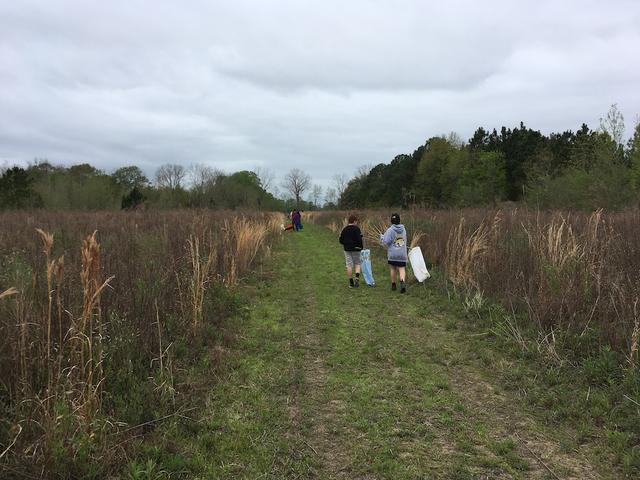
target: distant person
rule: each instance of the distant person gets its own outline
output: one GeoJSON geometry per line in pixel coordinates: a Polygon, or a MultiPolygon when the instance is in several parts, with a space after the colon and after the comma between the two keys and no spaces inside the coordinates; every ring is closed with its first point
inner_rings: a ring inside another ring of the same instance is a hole
{"type": "Polygon", "coordinates": [[[294,230],[297,231],[301,231],[303,227],[301,221],[301,214],[299,210],[294,210],[292,214],[292,222],[294,226],[294,230]]]}
{"type": "Polygon", "coordinates": [[[381,243],[387,250],[388,263],[390,267],[391,287],[393,291],[397,290],[396,278],[399,276],[400,283],[400,293],[406,293],[406,285],[407,241],[407,236],[405,227],[400,222],[400,214],[394,213],[391,217],[391,225],[380,238],[381,243]]]}
{"type": "Polygon", "coordinates": [[[359,287],[359,280],[361,272],[361,264],[360,253],[363,248],[363,237],[360,229],[357,224],[358,220],[357,216],[352,214],[348,218],[348,224],[342,230],[338,241],[343,245],[346,264],[347,275],[349,279],[349,288],[359,287]],[[355,279],[352,277],[355,269],[355,279]]]}

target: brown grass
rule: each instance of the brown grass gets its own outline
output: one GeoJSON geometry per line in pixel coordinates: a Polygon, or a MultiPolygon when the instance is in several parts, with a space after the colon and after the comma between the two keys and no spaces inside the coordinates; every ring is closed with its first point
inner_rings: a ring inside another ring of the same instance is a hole
{"type": "Polygon", "coordinates": [[[12,287],[1,293],[0,294],[0,299],[13,295],[15,295],[19,292],[14,288],[12,287]]]}
{"type": "Polygon", "coordinates": [[[106,474],[119,464],[127,444],[118,432],[124,426],[116,400],[140,413],[132,421],[141,423],[177,402],[172,351],[175,342],[201,342],[199,331],[204,324],[218,321],[219,311],[212,316],[205,305],[215,303],[209,292],[216,281],[222,287],[236,284],[242,276],[250,274],[259,256],[280,231],[281,214],[196,211],[144,212],[43,212],[0,212],[0,355],[0,473],[6,468],[25,476],[37,476],[44,468],[51,476],[82,477],[91,464],[106,474]],[[138,393],[124,389],[123,382],[138,393]],[[135,398],[144,400],[136,407],[135,398]]]}
{"type": "MultiPolygon", "coordinates": [[[[200,238],[192,234],[187,240],[189,265],[190,269],[189,284],[189,291],[191,326],[193,334],[198,333],[203,317],[203,308],[207,287],[211,280],[211,273],[214,268],[217,255],[217,249],[215,243],[211,238],[211,231],[208,232],[209,244],[207,255],[203,257],[200,251],[200,238]]],[[[178,276],[178,285],[180,285],[180,279],[178,276]]]]}
{"type": "MultiPolygon", "coordinates": [[[[426,210],[415,208],[402,214],[412,246],[420,245],[427,262],[438,266],[448,281],[465,294],[474,295],[476,291],[496,302],[503,303],[507,310],[524,313],[540,331],[543,339],[547,334],[569,331],[582,336],[594,336],[599,346],[609,346],[634,359],[638,357],[638,304],[640,296],[640,214],[637,210],[609,214],[601,210],[588,214],[572,212],[551,212],[508,207],[501,210],[476,209],[456,210],[426,210]]],[[[365,211],[360,214],[363,226],[386,225],[388,211],[365,211]]],[[[345,212],[324,212],[315,215],[315,223],[332,227],[338,225],[345,212]]]]}

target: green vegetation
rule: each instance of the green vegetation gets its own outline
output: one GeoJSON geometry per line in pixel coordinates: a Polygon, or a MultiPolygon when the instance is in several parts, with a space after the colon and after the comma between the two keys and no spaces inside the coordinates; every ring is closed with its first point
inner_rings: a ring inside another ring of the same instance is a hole
{"type": "Polygon", "coordinates": [[[623,146],[624,119],[615,104],[596,131],[584,124],[577,130],[545,135],[522,124],[516,127],[487,130],[480,126],[466,143],[455,134],[430,138],[411,154],[399,154],[388,164],[381,163],[371,168],[361,167],[355,177],[348,181],[347,175],[334,175],[334,186],[324,190],[318,185],[312,185],[310,176],[297,168],[292,169],[281,179],[282,193],[276,197],[272,192],[274,176],[269,170],[243,171],[227,174],[203,165],[195,165],[187,169],[179,164],[163,164],[156,171],[152,183],[137,165],[121,167],[109,174],[88,164],[81,164],[68,167],[54,166],[45,160],[37,161],[26,169],[16,167],[0,172],[0,209],[28,208],[81,209],[93,210],[148,207],[167,208],[187,207],[221,209],[247,209],[267,211],[289,211],[295,207],[305,210],[352,208],[405,207],[418,205],[434,208],[446,207],[491,206],[503,202],[525,202],[530,206],[542,208],[593,210],[598,208],[617,209],[638,204],[640,197],[640,124],[636,125],[629,141],[623,146]]]}
{"type": "MultiPolygon", "coordinates": [[[[447,299],[438,273],[428,285],[411,284],[405,297],[387,288],[387,269],[377,250],[373,269],[379,286],[348,289],[340,249],[332,232],[308,224],[303,234],[289,234],[243,291],[251,299],[239,319],[227,323],[227,337],[233,332],[233,340],[227,344],[213,385],[207,357],[189,371],[189,377],[203,384],[198,397],[203,409],[193,422],[176,421],[156,431],[146,455],[134,461],[138,469],[148,464],[174,478],[382,478],[394,479],[554,478],[548,468],[561,478],[632,478],[637,472],[631,429],[611,431],[616,420],[605,410],[584,412],[571,396],[584,394],[583,385],[572,382],[570,366],[549,388],[554,369],[546,364],[544,379],[538,373],[540,356],[520,348],[510,335],[501,334],[490,319],[499,311],[482,301],[462,307],[463,301],[447,299]]],[[[600,405],[608,394],[603,386],[589,401],[600,405]]],[[[606,367],[596,367],[598,382],[607,381],[606,367]]]]}
{"type": "Polygon", "coordinates": [[[293,192],[288,200],[277,198],[267,190],[271,178],[259,178],[255,172],[243,171],[227,174],[201,166],[194,166],[189,172],[180,165],[166,164],[158,168],[154,185],[150,182],[139,167],[133,166],[122,167],[109,174],[88,164],[81,164],[68,167],[55,166],[43,159],[26,168],[13,167],[0,172],[0,210],[35,208],[74,210],[92,210],[135,209],[144,206],[165,209],[186,207],[220,209],[248,209],[266,211],[288,211],[295,207],[310,210],[317,208],[318,200],[315,204],[300,199],[300,193],[309,187],[308,179],[302,190],[293,192]]]}
{"type": "MultiPolygon", "coordinates": [[[[122,458],[138,457],[138,439],[177,415],[187,415],[193,408],[193,391],[200,386],[182,374],[191,367],[201,364],[203,375],[219,365],[211,353],[223,342],[220,327],[228,317],[242,311],[236,287],[245,275],[251,274],[256,262],[280,236],[281,214],[234,214],[195,210],[130,212],[56,212],[55,211],[0,212],[0,382],[0,478],[27,478],[96,479],[122,473],[122,458]]],[[[133,478],[162,478],[163,470],[147,460],[130,465],[133,478]]],[[[171,469],[181,462],[174,457],[171,469]]]]}
{"type": "Polygon", "coordinates": [[[522,124],[512,129],[504,127],[490,132],[480,127],[466,144],[455,135],[431,138],[410,155],[398,155],[391,163],[375,165],[371,170],[362,172],[349,182],[339,201],[341,208],[374,208],[417,204],[432,207],[493,205],[503,201],[522,202],[544,208],[568,208],[590,210],[603,207],[616,209],[637,203],[640,196],[640,156],[640,125],[636,125],[634,133],[625,148],[622,144],[623,118],[614,104],[606,119],[602,120],[599,131],[593,131],[584,123],[577,132],[568,131],[545,135],[522,124]]]}

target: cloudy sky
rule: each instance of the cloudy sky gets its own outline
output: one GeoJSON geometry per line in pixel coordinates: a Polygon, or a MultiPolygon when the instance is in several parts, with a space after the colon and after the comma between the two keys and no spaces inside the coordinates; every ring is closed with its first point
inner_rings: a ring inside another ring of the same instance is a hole
{"type": "Polygon", "coordinates": [[[187,0],[183,1],[1,0],[0,9],[0,163],[25,163],[38,157],[60,164],[88,162],[108,171],[135,163],[151,175],[161,163],[205,164],[231,172],[242,169],[269,168],[279,176],[295,166],[308,172],[315,182],[327,186],[335,173],[352,174],[358,166],[390,161],[397,154],[410,153],[430,136],[455,131],[467,139],[477,127],[516,126],[520,121],[545,133],[578,128],[583,121],[594,128],[613,102],[625,115],[628,135],[640,110],[640,0],[430,1],[366,0],[187,0]]]}

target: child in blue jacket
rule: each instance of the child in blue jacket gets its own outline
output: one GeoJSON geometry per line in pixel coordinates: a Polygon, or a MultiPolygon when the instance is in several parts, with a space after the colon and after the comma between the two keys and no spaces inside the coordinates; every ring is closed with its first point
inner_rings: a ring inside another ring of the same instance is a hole
{"type": "Polygon", "coordinates": [[[391,225],[380,238],[381,244],[387,249],[388,263],[390,267],[391,289],[395,291],[397,289],[396,280],[399,275],[400,282],[400,293],[406,293],[406,264],[408,259],[407,254],[407,235],[405,227],[400,222],[400,218],[399,214],[395,213],[391,217],[391,225]]]}

